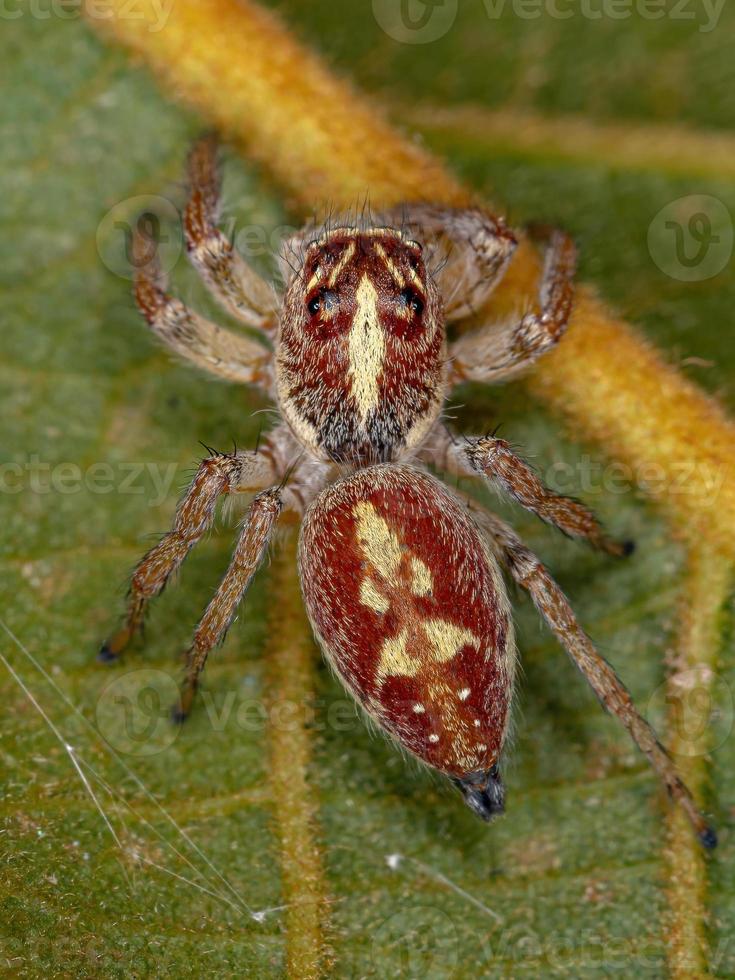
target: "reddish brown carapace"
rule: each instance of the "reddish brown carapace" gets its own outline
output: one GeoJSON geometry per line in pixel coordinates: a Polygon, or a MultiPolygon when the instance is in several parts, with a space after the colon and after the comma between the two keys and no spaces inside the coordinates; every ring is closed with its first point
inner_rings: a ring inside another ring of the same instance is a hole
{"type": "Polygon", "coordinates": [[[421,246],[392,228],[335,228],[307,246],[302,267],[285,294],[276,363],[280,410],[298,438],[320,458],[361,465],[392,460],[401,452],[420,443],[440,411],[446,389],[446,346],[440,296],[434,280],[426,272],[421,246]]]}

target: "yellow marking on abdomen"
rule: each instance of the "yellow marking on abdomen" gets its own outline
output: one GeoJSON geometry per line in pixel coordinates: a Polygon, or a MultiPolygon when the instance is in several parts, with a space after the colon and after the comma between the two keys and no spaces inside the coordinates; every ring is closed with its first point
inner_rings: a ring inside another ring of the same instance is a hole
{"type": "Polygon", "coordinates": [[[409,612],[404,605],[406,593],[416,597],[425,597],[433,592],[433,578],[430,568],[414,554],[405,554],[399,538],[372,504],[362,501],[355,505],[354,512],[357,519],[356,532],[357,541],[370,568],[360,587],[361,603],[382,614],[391,610],[394,599],[398,599],[397,608],[402,617],[401,628],[396,636],[385,638],[381,648],[377,676],[382,681],[388,676],[415,676],[427,665],[448,662],[458,655],[466,644],[480,649],[481,640],[469,630],[444,619],[423,617],[417,607],[409,612]],[[405,559],[412,575],[407,583],[400,580],[401,565],[405,559]]]}
{"type": "Polygon", "coordinates": [[[390,607],[390,603],[386,597],[379,592],[371,578],[365,578],[361,584],[360,595],[360,599],[362,604],[367,606],[375,612],[383,614],[388,611],[390,607]]]}

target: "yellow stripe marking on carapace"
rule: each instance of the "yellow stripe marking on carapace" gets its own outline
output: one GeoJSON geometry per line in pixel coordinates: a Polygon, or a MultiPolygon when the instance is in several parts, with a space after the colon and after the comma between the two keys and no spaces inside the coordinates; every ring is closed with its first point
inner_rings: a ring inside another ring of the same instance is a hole
{"type": "Polygon", "coordinates": [[[378,313],[378,294],[368,275],[363,275],[357,289],[355,298],[357,308],[349,335],[348,347],[349,355],[349,372],[351,380],[351,392],[362,420],[379,405],[380,391],[378,380],[382,370],[386,350],[385,339],[378,313]]]}
{"type": "Polygon", "coordinates": [[[400,270],[389,256],[381,244],[375,242],[374,249],[388,270],[399,288],[405,287],[405,279],[400,270]]]}
{"type": "Polygon", "coordinates": [[[331,273],[329,279],[329,285],[332,289],[335,285],[339,276],[354,256],[356,249],[356,244],[353,240],[345,250],[339,261],[331,273]]]}

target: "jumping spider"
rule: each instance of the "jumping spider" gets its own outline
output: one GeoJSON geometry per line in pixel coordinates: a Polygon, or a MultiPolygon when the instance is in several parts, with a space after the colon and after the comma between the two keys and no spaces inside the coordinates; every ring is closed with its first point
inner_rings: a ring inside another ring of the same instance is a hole
{"type": "Polygon", "coordinates": [[[116,659],[141,627],[146,608],[211,524],[220,494],[254,493],[229,568],[194,633],[177,715],[181,721],[189,712],[208,653],[223,638],[284,511],[302,519],[298,560],[304,601],[313,629],[332,667],[363,709],[407,750],[454,781],[475,813],[487,820],[504,808],[499,762],[507,731],[516,656],[511,613],[501,567],[524,589],[607,710],[618,717],[708,847],[717,841],[654,733],[636,709],[626,688],[583,632],[559,586],[508,525],[457,490],[450,490],[427,471],[427,463],[452,476],[485,478],[542,519],[618,557],[629,549],[609,539],[586,506],[551,492],[502,438],[454,439],[439,420],[449,390],[466,379],[495,382],[510,378],[559,343],[572,309],[576,251],[567,234],[549,229],[537,311],[475,330],[448,345],[444,324],[463,319],[482,306],[509,266],[517,240],[501,220],[479,209],[458,210],[413,204],[367,220],[307,228],[287,242],[282,298],[246,263],[217,228],[219,189],[215,143],[209,138],[196,144],[189,158],[190,195],[183,220],[190,259],[219,303],[242,323],[261,332],[264,344],[211,324],[167,293],[152,243],[140,234],[135,242],[137,304],[155,334],[176,353],[221,378],[259,386],[274,399],[282,419],[255,452],[214,453],[203,460],[176,513],[172,530],[144,556],[133,573],[124,626],[101,648],[101,660],[116,659]]]}

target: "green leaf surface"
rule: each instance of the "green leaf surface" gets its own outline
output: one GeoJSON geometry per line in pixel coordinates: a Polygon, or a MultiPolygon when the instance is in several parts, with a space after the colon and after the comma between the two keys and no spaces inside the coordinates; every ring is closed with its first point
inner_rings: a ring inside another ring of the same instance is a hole
{"type": "MultiPolygon", "coordinates": [[[[286,946],[279,851],[268,772],[269,734],[260,706],[267,694],[265,611],[280,600],[260,574],[235,627],[207,670],[205,698],[184,730],[169,729],[166,710],[191,630],[227,563],[235,525],[227,513],[150,615],[145,644],[111,670],[95,664],[96,648],[121,610],[127,574],[139,555],[170,523],[177,497],[206,445],[251,446],[270,418],[259,395],[208,380],[157,349],[133,307],[124,268],[125,224],[134,220],[139,195],[159,195],[181,207],[183,157],[203,123],[164,98],[145,71],[101,43],[79,19],[35,16],[25,9],[5,25],[0,80],[0,262],[3,413],[0,417],[2,612],[0,686],[3,696],[0,867],[0,970],[19,976],[283,976],[286,946]]],[[[663,798],[644,761],[586,687],[521,594],[514,597],[523,669],[515,707],[515,735],[506,768],[508,815],[489,828],[476,821],[453,792],[366,727],[317,656],[310,772],[329,904],[326,932],[334,975],[342,977],[666,977],[668,897],[663,798]]],[[[699,19],[522,19],[511,11],[493,21],[484,3],[464,3],[446,36],[424,45],[398,43],[379,27],[370,6],[289,0],[278,8],[335,66],[391,105],[481,106],[646,126],[675,122],[725,130],[733,120],[733,9],[708,33],[703,5],[689,4],[699,19]]],[[[481,133],[434,127],[423,136],[465,179],[517,220],[548,219],[570,228],[582,245],[582,275],[706,388],[735,410],[735,345],[732,341],[733,263],[709,280],[690,284],[664,274],[648,252],[648,227],[666,204],[696,194],[716,197],[735,217],[735,186],[730,181],[619,169],[614,158],[580,162],[484,144],[481,133]]],[[[656,722],[667,657],[677,641],[677,602],[686,586],[683,549],[634,486],[621,493],[601,447],[581,445],[516,384],[498,390],[469,385],[454,397],[458,428],[477,433],[498,425],[552,483],[587,500],[615,533],[637,540],[635,557],[617,564],[560,537],[525,514],[485,498],[507,516],[558,577],[586,628],[656,722]]],[[[707,912],[712,976],[735,976],[735,747],[732,737],[732,609],[721,618],[712,722],[719,743],[711,755],[708,801],[722,844],[708,864],[707,912]]],[[[266,244],[289,219],[268,179],[228,153],[225,170],[225,222],[250,243],[255,262],[270,269],[266,244]]],[[[173,272],[177,290],[192,305],[221,318],[182,258],[173,272]]],[[[162,225],[175,251],[177,229],[162,225]]]]}

